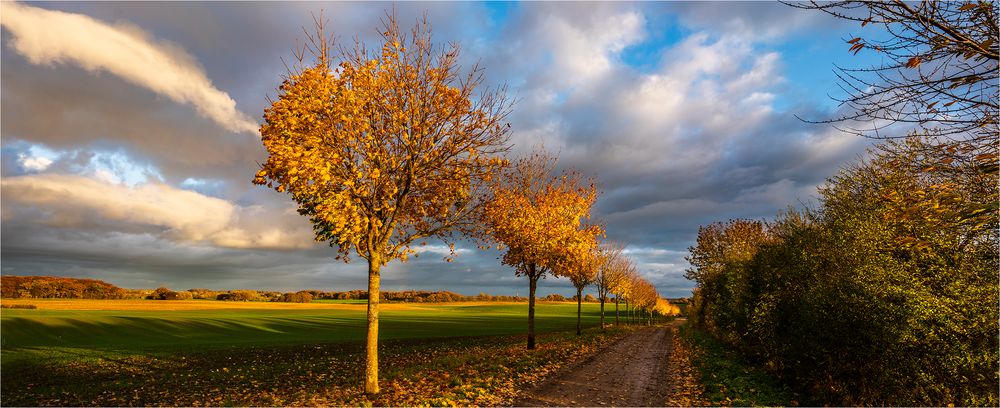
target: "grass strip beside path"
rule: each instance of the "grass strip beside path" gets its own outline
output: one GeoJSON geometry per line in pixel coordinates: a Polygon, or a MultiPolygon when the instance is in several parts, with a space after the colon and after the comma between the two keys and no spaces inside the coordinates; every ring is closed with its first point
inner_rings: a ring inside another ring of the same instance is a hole
{"type": "Polygon", "coordinates": [[[797,406],[801,404],[801,398],[764,369],[753,365],[710,335],[689,325],[685,324],[679,328],[679,339],[689,351],[691,361],[698,372],[704,390],[703,397],[707,399],[710,406],[797,406]]]}

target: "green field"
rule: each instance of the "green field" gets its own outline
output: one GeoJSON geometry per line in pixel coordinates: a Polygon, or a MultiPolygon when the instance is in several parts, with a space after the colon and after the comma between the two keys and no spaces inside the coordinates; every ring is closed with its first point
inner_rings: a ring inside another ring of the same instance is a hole
{"type": "MultiPolygon", "coordinates": [[[[215,302],[35,301],[39,310],[3,309],[0,315],[0,336],[2,343],[2,405],[353,405],[365,402],[357,392],[365,331],[365,304],[334,304],[286,305],[263,303],[244,303],[232,306],[215,302]],[[192,390],[183,394],[172,394],[178,389],[192,390]],[[196,310],[169,310],[177,306],[196,310]],[[309,399],[322,394],[322,400],[309,399]]],[[[609,336],[593,328],[581,339],[572,335],[576,322],[576,303],[567,302],[540,302],[536,308],[536,326],[541,350],[521,355],[527,326],[527,303],[465,302],[433,304],[383,304],[380,319],[384,377],[390,384],[442,370],[508,374],[463,380],[442,380],[447,387],[423,390],[417,384],[399,385],[401,392],[383,395],[375,404],[403,405],[422,404],[444,395],[453,397],[465,387],[480,394],[463,397],[469,403],[493,405],[508,399],[518,383],[535,378],[534,367],[558,367],[609,336]]],[[[598,304],[583,304],[583,324],[591,328],[599,323],[598,304]]]]}
{"type": "MultiPolygon", "coordinates": [[[[168,352],[177,349],[224,347],[247,345],[322,343],[359,341],[364,340],[365,312],[364,306],[350,309],[269,309],[267,303],[260,303],[261,309],[163,310],[43,310],[4,309],[0,318],[0,333],[3,362],[61,354],[48,352],[70,349],[117,352],[168,352]]],[[[526,333],[526,303],[467,302],[452,304],[384,304],[380,316],[380,339],[396,339],[498,335],[526,333]]],[[[536,305],[536,329],[541,332],[575,329],[576,305],[572,303],[545,303],[536,305]]],[[[584,303],[583,324],[591,327],[599,322],[598,305],[584,303]]]]}

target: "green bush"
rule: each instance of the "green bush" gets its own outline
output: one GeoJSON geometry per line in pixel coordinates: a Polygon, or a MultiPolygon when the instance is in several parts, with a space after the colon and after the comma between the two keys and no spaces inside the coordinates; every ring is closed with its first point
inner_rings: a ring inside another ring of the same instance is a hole
{"type": "Polygon", "coordinates": [[[691,252],[688,277],[698,282],[689,311],[693,322],[822,403],[838,405],[997,405],[1000,382],[998,355],[998,290],[997,221],[995,212],[971,221],[964,210],[997,201],[997,179],[955,162],[946,172],[928,172],[927,145],[889,144],[874,152],[872,160],[845,169],[821,189],[821,207],[813,211],[788,211],[766,225],[742,219],[703,227],[691,252]]]}

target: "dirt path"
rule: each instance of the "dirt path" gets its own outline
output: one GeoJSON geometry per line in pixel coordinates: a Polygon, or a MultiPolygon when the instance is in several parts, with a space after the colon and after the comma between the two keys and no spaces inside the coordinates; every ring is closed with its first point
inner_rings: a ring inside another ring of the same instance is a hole
{"type": "Polygon", "coordinates": [[[698,400],[688,398],[699,393],[693,378],[686,358],[671,358],[671,353],[675,348],[674,335],[678,321],[671,325],[639,329],[608,347],[593,357],[561,371],[532,390],[528,390],[522,398],[515,402],[514,406],[639,406],[700,405],[698,400]]]}

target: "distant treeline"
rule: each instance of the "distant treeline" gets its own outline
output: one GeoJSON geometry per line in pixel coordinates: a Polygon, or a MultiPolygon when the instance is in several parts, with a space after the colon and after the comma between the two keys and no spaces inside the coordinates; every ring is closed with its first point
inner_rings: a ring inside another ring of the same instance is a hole
{"type": "Polygon", "coordinates": [[[128,292],[124,289],[100,280],[54,277],[34,276],[1,276],[0,281],[0,295],[4,298],[67,298],[90,299],[120,299],[128,297],[128,292]]]}
{"type": "MultiPolygon", "coordinates": [[[[316,299],[335,300],[368,300],[368,292],[364,290],[335,291],[306,290],[294,292],[287,292],[248,290],[230,290],[220,291],[203,288],[196,288],[180,291],[175,291],[165,287],[154,289],[124,289],[101,280],[38,276],[1,276],[2,286],[2,298],[67,298],[90,299],[132,299],[177,300],[204,299],[226,301],[248,301],[308,303],[316,299]]],[[[382,291],[379,300],[386,302],[417,303],[457,302],[462,301],[527,301],[527,297],[498,295],[492,295],[485,293],[469,296],[447,291],[426,291],[409,290],[405,291],[382,291]]],[[[538,299],[544,301],[557,301],[576,300],[575,296],[569,298],[554,293],[538,299]]],[[[598,302],[596,298],[589,294],[584,296],[583,302],[598,302]]]]}

